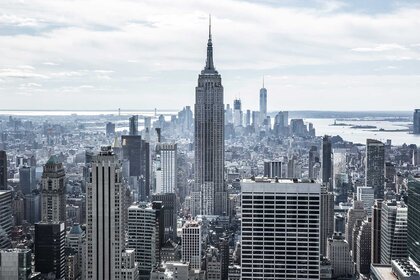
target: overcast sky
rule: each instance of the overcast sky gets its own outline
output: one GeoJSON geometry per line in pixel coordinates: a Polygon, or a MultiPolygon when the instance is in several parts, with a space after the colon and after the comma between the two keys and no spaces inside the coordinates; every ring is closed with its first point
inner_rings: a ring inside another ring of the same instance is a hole
{"type": "Polygon", "coordinates": [[[235,97],[241,98],[244,109],[257,109],[259,92],[264,74],[268,93],[269,111],[282,110],[411,110],[420,106],[420,5],[419,1],[355,0],[348,1],[272,0],[219,0],[215,1],[175,0],[0,0],[0,109],[133,109],[180,109],[186,105],[193,105],[198,74],[204,66],[208,33],[208,14],[212,14],[212,22],[215,66],[221,75],[225,91],[225,103],[232,103],[235,97]]]}

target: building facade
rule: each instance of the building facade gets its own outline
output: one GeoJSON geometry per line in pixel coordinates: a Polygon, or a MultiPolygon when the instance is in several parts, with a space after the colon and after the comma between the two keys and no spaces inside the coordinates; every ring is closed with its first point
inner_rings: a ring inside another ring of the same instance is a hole
{"type": "Polygon", "coordinates": [[[199,212],[204,215],[220,215],[227,212],[227,195],[224,182],[224,107],[223,88],[220,74],[216,71],[213,61],[213,47],[211,33],[211,29],[209,26],[209,37],[207,47],[207,58],[205,67],[201,72],[198,78],[198,84],[196,88],[195,103],[195,134],[194,138],[195,158],[195,187],[194,192],[200,193],[199,212]]]}
{"type": "Polygon", "coordinates": [[[320,230],[321,186],[316,183],[304,183],[292,180],[281,179],[277,181],[263,178],[255,178],[255,180],[245,180],[241,182],[242,194],[241,202],[242,208],[242,233],[241,262],[242,266],[241,279],[245,280],[258,279],[319,279],[320,265],[320,230]]]}
{"type": "Polygon", "coordinates": [[[366,181],[365,186],[374,188],[375,199],[384,199],[385,175],[385,144],[377,140],[371,139],[367,139],[366,148],[365,174],[366,181]]]}
{"type": "Polygon", "coordinates": [[[66,219],[66,208],[65,185],[65,173],[64,168],[62,163],[58,161],[58,156],[51,156],[43,168],[42,180],[41,197],[42,206],[41,209],[41,220],[46,221],[64,222],[66,219]]]}

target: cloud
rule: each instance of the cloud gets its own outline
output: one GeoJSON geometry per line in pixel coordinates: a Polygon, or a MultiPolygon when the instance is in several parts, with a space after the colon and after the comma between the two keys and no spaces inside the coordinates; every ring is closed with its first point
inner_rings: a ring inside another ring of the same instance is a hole
{"type": "MultiPolygon", "coordinates": [[[[407,91],[400,93],[399,97],[409,96],[413,90],[414,80],[401,78],[420,74],[420,51],[417,33],[420,25],[420,8],[402,1],[397,5],[382,5],[367,4],[359,11],[357,5],[347,1],[291,0],[240,1],[232,0],[206,1],[182,0],[178,1],[160,0],[131,1],[127,0],[92,1],[77,0],[49,1],[39,0],[23,1],[4,0],[0,5],[0,68],[0,77],[9,95],[8,100],[19,106],[32,106],[32,101],[13,97],[22,83],[21,78],[27,79],[27,83],[41,84],[48,97],[43,105],[51,107],[78,107],[80,100],[88,100],[92,92],[106,93],[107,97],[99,102],[90,102],[90,106],[103,107],[107,105],[134,106],[176,108],[193,103],[197,75],[204,65],[206,51],[208,14],[212,13],[214,53],[216,67],[222,75],[226,102],[230,101],[239,88],[245,104],[252,108],[255,104],[254,100],[262,75],[277,77],[317,77],[324,82],[322,92],[340,94],[339,87],[333,89],[326,84],[333,74],[341,77],[353,75],[355,81],[364,81],[364,76],[377,76],[379,82],[382,75],[397,74],[397,80],[412,84],[401,86],[407,91]],[[79,98],[72,100],[63,99],[60,93],[66,90],[79,98]],[[95,88],[81,88],[77,85],[89,85],[95,88]],[[21,68],[20,65],[29,65],[34,68],[21,68]],[[391,64],[396,68],[386,69],[391,64]],[[250,88],[243,89],[243,84],[250,88]]],[[[265,82],[272,93],[281,96],[284,90],[283,83],[291,87],[300,107],[312,106],[313,101],[302,97],[314,88],[305,82],[300,85],[287,80],[270,84],[271,77],[265,82]]],[[[367,86],[352,94],[356,100],[370,94],[372,89],[367,86]]],[[[346,108],[337,100],[330,105],[346,108]]],[[[381,87],[374,85],[374,91],[381,92],[381,87]]],[[[284,106],[279,99],[277,106],[284,106]]]]}
{"type": "Polygon", "coordinates": [[[388,51],[403,50],[407,50],[408,48],[404,46],[397,44],[380,44],[373,47],[365,47],[353,48],[352,51],[359,52],[381,52],[388,51]]]}

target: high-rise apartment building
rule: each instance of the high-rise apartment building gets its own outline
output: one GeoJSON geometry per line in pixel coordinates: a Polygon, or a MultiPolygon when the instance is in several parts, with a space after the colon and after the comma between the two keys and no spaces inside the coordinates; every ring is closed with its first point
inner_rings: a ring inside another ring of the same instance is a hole
{"type": "Polygon", "coordinates": [[[35,240],[34,244],[35,252],[35,271],[45,275],[52,273],[56,279],[64,280],[66,276],[65,238],[66,233],[65,228],[65,224],[61,222],[42,222],[35,224],[35,240]]]}
{"type": "Polygon", "coordinates": [[[121,165],[116,156],[110,147],[102,147],[98,155],[94,156],[90,171],[90,178],[87,185],[86,194],[87,198],[86,203],[86,263],[86,279],[121,279],[122,253],[124,249],[125,241],[123,218],[125,209],[125,198],[126,188],[123,183],[121,165]]]}
{"type": "Polygon", "coordinates": [[[59,161],[57,156],[51,156],[43,168],[42,180],[41,197],[42,206],[41,215],[41,219],[44,221],[53,221],[57,222],[62,221],[63,223],[66,219],[66,208],[65,185],[65,173],[64,169],[63,164],[59,161]]]}
{"type": "Polygon", "coordinates": [[[188,221],[183,225],[182,232],[182,261],[190,263],[190,269],[195,270],[201,270],[202,246],[202,230],[201,226],[198,222],[194,221],[188,221]]]}
{"type": "Polygon", "coordinates": [[[407,207],[404,202],[390,201],[386,201],[382,203],[381,220],[381,255],[380,260],[382,264],[390,264],[393,259],[408,257],[407,244],[407,207]]]}
{"type": "Polygon", "coordinates": [[[8,177],[7,162],[7,156],[6,151],[2,150],[0,150],[0,190],[7,190],[7,181],[8,177]]]}
{"type": "MultiPolygon", "coordinates": [[[[199,76],[195,99],[195,136],[194,140],[195,152],[195,185],[194,192],[199,193],[200,198],[199,207],[200,213],[204,215],[220,215],[227,212],[227,193],[225,189],[224,176],[224,113],[223,88],[220,74],[216,71],[213,61],[213,47],[211,33],[211,26],[209,26],[209,37],[207,47],[207,58],[205,67],[199,76]]],[[[196,193],[192,196],[198,196],[196,193]]]]}
{"type": "Polygon", "coordinates": [[[323,138],[322,145],[322,162],[321,160],[322,168],[322,182],[325,183],[329,183],[331,178],[332,178],[332,145],[330,137],[325,135],[323,138]]]}
{"type": "Polygon", "coordinates": [[[241,262],[242,266],[241,279],[245,280],[258,279],[319,279],[320,267],[320,220],[321,198],[321,186],[316,183],[305,183],[290,179],[272,180],[258,177],[253,180],[245,180],[241,182],[242,194],[241,202],[242,234],[241,262]]]}
{"type": "Polygon", "coordinates": [[[385,144],[377,140],[371,139],[367,139],[366,148],[365,174],[366,183],[365,186],[374,188],[375,199],[384,199],[385,175],[385,144]]]}

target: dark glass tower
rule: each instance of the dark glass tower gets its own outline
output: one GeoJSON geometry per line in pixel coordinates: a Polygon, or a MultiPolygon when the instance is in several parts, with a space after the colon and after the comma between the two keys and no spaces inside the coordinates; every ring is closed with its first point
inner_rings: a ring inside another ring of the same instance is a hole
{"type": "Polygon", "coordinates": [[[410,179],[408,185],[408,217],[407,221],[408,233],[408,240],[407,244],[409,256],[418,264],[420,264],[420,246],[419,242],[420,238],[420,181],[415,179],[410,179]]]}
{"type": "Polygon", "coordinates": [[[1,150],[0,151],[0,190],[7,190],[7,155],[5,151],[1,150]]]}
{"type": "Polygon", "coordinates": [[[367,139],[366,148],[366,163],[365,168],[366,176],[365,174],[366,182],[366,186],[374,188],[375,199],[384,199],[385,171],[385,145],[380,141],[372,139],[367,139]]]}
{"type": "Polygon", "coordinates": [[[195,182],[196,204],[196,212],[205,215],[223,214],[226,210],[227,199],[224,182],[224,113],[223,88],[220,75],[216,70],[213,63],[213,49],[211,33],[211,25],[209,25],[209,37],[207,47],[207,58],[205,67],[201,72],[198,78],[198,84],[196,88],[195,103],[195,182]]]}
{"type": "Polygon", "coordinates": [[[327,184],[330,180],[332,176],[332,145],[331,140],[329,136],[325,136],[323,137],[322,146],[322,182],[327,184]]]}

